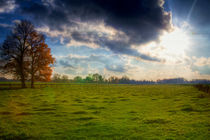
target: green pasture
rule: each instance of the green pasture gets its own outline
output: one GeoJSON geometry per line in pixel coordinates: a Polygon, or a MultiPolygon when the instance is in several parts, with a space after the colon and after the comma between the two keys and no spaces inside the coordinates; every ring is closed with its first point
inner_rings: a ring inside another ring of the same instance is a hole
{"type": "Polygon", "coordinates": [[[74,84],[70,85],[65,85],[53,86],[31,89],[0,89],[0,139],[52,139],[87,140],[91,139],[98,140],[102,139],[137,140],[182,140],[187,139],[202,140],[206,140],[210,139],[210,98],[209,94],[199,91],[192,86],[188,85],[112,85],[80,84],[74,84]]]}

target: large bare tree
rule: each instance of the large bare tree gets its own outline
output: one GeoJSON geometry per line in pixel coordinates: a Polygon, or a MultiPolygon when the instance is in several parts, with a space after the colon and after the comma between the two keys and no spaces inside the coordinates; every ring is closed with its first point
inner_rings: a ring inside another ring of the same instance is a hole
{"type": "Polygon", "coordinates": [[[33,25],[30,21],[24,20],[20,21],[22,22],[16,23],[16,24],[10,35],[7,36],[0,49],[1,54],[1,58],[3,61],[3,72],[6,73],[13,74],[16,78],[20,79],[21,83],[23,88],[26,87],[25,81],[27,78],[28,77],[27,70],[29,63],[28,65],[27,54],[28,48],[29,46],[27,41],[30,37],[30,36],[35,30],[33,25]]]}

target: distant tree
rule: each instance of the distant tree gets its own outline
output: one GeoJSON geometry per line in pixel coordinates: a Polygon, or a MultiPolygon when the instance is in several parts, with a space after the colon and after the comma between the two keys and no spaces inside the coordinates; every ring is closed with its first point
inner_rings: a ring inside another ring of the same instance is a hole
{"type": "Polygon", "coordinates": [[[66,75],[62,75],[61,80],[63,82],[68,82],[69,80],[68,76],[66,75]]]}
{"type": "Polygon", "coordinates": [[[88,74],[88,76],[86,76],[85,81],[85,82],[89,83],[93,82],[93,75],[92,74],[88,74]]]}
{"type": "Polygon", "coordinates": [[[111,83],[118,84],[119,82],[119,78],[115,76],[111,76],[108,80],[110,84],[111,83]]]}
{"type": "Polygon", "coordinates": [[[55,82],[60,82],[61,80],[61,75],[56,73],[56,74],[53,75],[52,80],[55,82]]]}
{"type": "Polygon", "coordinates": [[[120,80],[119,78],[119,83],[125,84],[129,84],[130,80],[129,77],[125,76],[123,76],[120,80]]]}
{"type": "Polygon", "coordinates": [[[25,82],[25,81],[28,77],[28,73],[27,73],[29,65],[28,59],[27,58],[27,54],[29,47],[28,40],[31,36],[31,34],[35,32],[35,30],[33,24],[31,24],[31,22],[24,20],[20,21],[22,22],[16,24],[12,32],[7,37],[0,48],[1,58],[3,61],[2,71],[5,73],[9,73],[11,74],[21,81],[22,88],[26,87],[25,82]]]}
{"type": "Polygon", "coordinates": [[[45,43],[45,39],[44,35],[40,34],[36,32],[32,32],[34,33],[31,33],[29,40],[28,38],[28,43],[30,47],[29,52],[28,51],[29,55],[28,57],[30,58],[29,61],[30,63],[29,70],[31,82],[31,88],[35,87],[34,86],[34,82],[35,80],[44,81],[50,81],[50,80],[52,73],[52,69],[50,66],[51,63],[52,65],[55,61],[56,60],[52,57],[50,48],[47,47],[49,46],[45,43]]]}
{"type": "Polygon", "coordinates": [[[97,73],[96,73],[92,75],[92,80],[95,82],[103,82],[104,79],[103,79],[102,75],[101,75],[97,73]]]}
{"type": "Polygon", "coordinates": [[[77,76],[75,77],[74,78],[74,82],[80,83],[84,81],[83,80],[81,76],[77,76]]]}

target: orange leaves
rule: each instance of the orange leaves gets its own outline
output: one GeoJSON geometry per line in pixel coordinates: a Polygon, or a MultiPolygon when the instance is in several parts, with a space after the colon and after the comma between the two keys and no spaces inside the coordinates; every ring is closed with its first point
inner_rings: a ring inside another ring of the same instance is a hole
{"type": "Polygon", "coordinates": [[[34,80],[45,81],[50,81],[51,79],[50,80],[52,73],[52,68],[48,65],[54,64],[55,60],[55,58],[53,58],[51,54],[51,50],[45,42],[45,37],[44,39],[43,35],[36,33],[38,34],[34,34],[36,38],[37,39],[33,39],[31,46],[31,48],[30,52],[32,60],[30,69],[31,77],[34,78],[30,80],[36,81],[34,80]]]}

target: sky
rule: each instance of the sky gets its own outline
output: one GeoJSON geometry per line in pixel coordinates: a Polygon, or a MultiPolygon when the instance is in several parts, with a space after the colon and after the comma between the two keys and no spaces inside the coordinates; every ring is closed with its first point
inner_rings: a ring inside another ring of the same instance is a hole
{"type": "Polygon", "coordinates": [[[83,77],[92,73],[98,73],[107,77],[114,75],[120,77],[125,75],[132,79],[139,80],[153,80],[182,77],[188,80],[197,79],[210,79],[210,20],[209,16],[210,12],[209,6],[210,0],[0,0],[0,43],[2,43],[6,37],[11,31],[14,24],[24,19],[30,20],[35,26],[37,30],[46,36],[46,42],[51,49],[52,54],[56,58],[56,62],[53,68],[54,73],[64,74],[72,78],[78,75],[83,77]]]}

